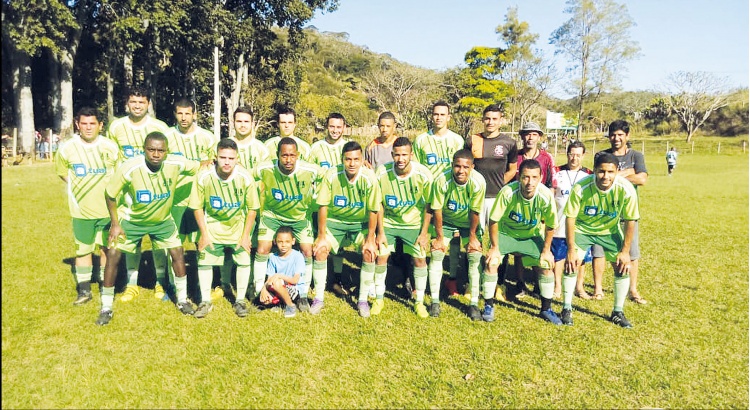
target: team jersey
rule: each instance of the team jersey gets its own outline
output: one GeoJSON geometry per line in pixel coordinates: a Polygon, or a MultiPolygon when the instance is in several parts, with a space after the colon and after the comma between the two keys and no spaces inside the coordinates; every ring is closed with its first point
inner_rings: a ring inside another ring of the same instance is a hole
{"type": "Polygon", "coordinates": [[[443,224],[458,228],[470,228],[470,223],[469,212],[473,211],[479,214],[482,210],[485,198],[486,187],[486,183],[481,174],[474,170],[470,172],[469,177],[466,183],[462,185],[458,184],[453,177],[453,172],[451,168],[437,176],[433,184],[432,191],[432,197],[430,204],[431,209],[441,209],[443,217],[443,224]]]}
{"type": "Polygon", "coordinates": [[[79,135],[74,136],[62,143],[55,158],[55,168],[58,175],[67,178],[68,204],[71,217],[79,219],[91,219],[110,218],[104,196],[104,191],[115,169],[119,154],[119,147],[114,142],[101,136],[97,137],[94,142],[88,143],[81,139],[79,135]]]}
{"type": "Polygon", "coordinates": [[[342,163],[342,156],[343,146],[348,142],[344,138],[340,138],[333,144],[328,143],[325,139],[317,141],[311,145],[311,151],[309,161],[316,164],[324,169],[333,168],[342,163]]]}
{"type": "Polygon", "coordinates": [[[410,162],[411,170],[406,176],[397,176],[394,169],[395,163],[391,162],[380,166],[376,172],[376,177],[383,195],[384,219],[384,228],[398,228],[417,229],[421,228],[423,213],[426,204],[429,200],[431,195],[432,175],[427,168],[416,162],[410,162]]]}
{"type": "Polygon", "coordinates": [[[373,171],[362,166],[353,181],[349,181],[343,166],[338,164],[336,167],[329,169],[321,180],[316,203],[320,206],[327,206],[327,219],[343,223],[365,223],[369,221],[369,212],[379,212],[382,195],[373,171]]]}
{"type": "MultiPolygon", "coordinates": [[[[294,139],[297,144],[297,149],[299,154],[299,158],[305,161],[310,161],[311,146],[305,141],[295,136],[290,136],[290,138],[294,139]]],[[[270,160],[277,159],[277,155],[278,145],[281,139],[280,135],[266,140],[265,145],[269,152],[270,160]]]]}
{"type": "Polygon", "coordinates": [[[518,162],[516,141],[501,134],[494,138],[484,138],[482,134],[476,134],[466,138],[465,143],[465,147],[471,150],[474,157],[475,170],[479,172],[484,177],[487,184],[487,189],[486,194],[488,198],[493,198],[497,196],[499,191],[505,186],[504,174],[509,169],[509,164],[518,162]]]}
{"type": "Polygon", "coordinates": [[[558,226],[553,237],[560,238],[564,238],[566,233],[566,229],[564,209],[571,191],[576,182],[581,180],[593,172],[587,168],[583,167],[575,171],[570,170],[567,164],[560,167],[559,171],[554,174],[552,180],[552,184],[555,200],[557,205],[558,221],[558,226]]]}
{"type": "Polygon", "coordinates": [[[677,161],[677,157],[678,155],[676,151],[668,151],[666,155],[666,158],[668,165],[675,165],[677,161]]]}
{"type": "Polygon", "coordinates": [[[320,174],[320,168],[316,165],[300,160],[296,162],[295,170],[289,175],[282,174],[278,166],[278,159],[258,165],[253,171],[253,177],[260,182],[260,198],[263,210],[262,216],[275,219],[284,222],[296,222],[305,220],[315,191],[315,183],[320,174]]]}
{"type": "Polygon", "coordinates": [[[588,235],[601,235],[622,234],[619,220],[635,220],[639,219],[638,197],[634,186],[624,177],[616,176],[612,186],[607,191],[602,191],[596,186],[596,175],[589,175],[574,185],[564,209],[565,217],[576,218],[576,232],[588,235]]]}
{"type": "Polygon", "coordinates": [[[413,144],[413,152],[418,162],[428,168],[431,172],[434,178],[451,168],[452,159],[454,154],[464,146],[464,139],[457,134],[450,130],[443,136],[435,135],[431,130],[416,137],[413,144]]]}
{"type": "Polygon", "coordinates": [[[213,243],[224,244],[230,244],[237,243],[242,235],[248,210],[259,210],[260,204],[257,184],[249,172],[240,166],[236,166],[226,180],[220,178],[216,171],[215,167],[200,172],[194,182],[189,204],[191,209],[203,209],[208,232],[213,243]]]}
{"type": "Polygon", "coordinates": [[[169,154],[163,161],[159,170],[154,173],[149,169],[144,156],[138,156],[123,163],[118,167],[106,188],[106,194],[112,198],[116,198],[123,192],[128,199],[129,205],[119,207],[120,217],[135,224],[150,225],[161,223],[171,217],[171,213],[177,181],[180,175],[195,175],[201,166],[198,162],[189,160],[181,156],[169,154]]]}
{"type": "Polygon", "coordinates": [[[171,143],[170,132],[170,128],[163,122],[148,115],[142,124],[134,125],[127,115],[114,120],[108,128],[106,136],[110,139],[118,144],[120,151],[120,161],[124,161],[137,156],[144,154],[143,148],[146,136],[150,133],[156,131],[162,132],[168,139],[168,144],[171,143]]]}
{"type": "Polygon", "coordinates": [[[539,183],[533,196],[530,200],[523,197],[519,182],[514,181],[502,188],[498,194],[489,216],[490,220],[498,223],[499,232],[516,239],[526,239],[534,237],[544,237],[545,226],[552,229],[557,228],[557,211],[554,197],[550,189],[539,183]]]}
{"type": "Polygon", "coordinates": [[[270,157],[268,149],[262,142],[253,137],[247,137],[241,140],[234,136],[229,138],[236,142],[238,147],[238,164],[243,166],[246,170],[251,171],[259,164],[270,160],[270,157]]]}
{"type": "MultiPolygon", "coordinates": [[[[171,134],[168,143],[170,153],[183,156],[188,159],[200,162],[212,160],[216,158],[216,147],[213,134],[206,130],[196,126],[193,132],[186,134],[181,133],[177,127],[170,128],[171,134]]],[[[187,206],[190,199],[193,178],[183,175],[178,178],[177,187],[175,193],[174,206],[187,206]]]]}

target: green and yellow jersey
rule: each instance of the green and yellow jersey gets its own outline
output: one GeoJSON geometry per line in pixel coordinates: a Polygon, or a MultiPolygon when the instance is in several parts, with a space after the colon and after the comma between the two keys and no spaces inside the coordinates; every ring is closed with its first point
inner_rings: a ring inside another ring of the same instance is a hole
{"type": "Polygon", "coordinates": [[[384,212],[384,228],[396,228],[417,229],[421,228],[423,213],[431,194],[432,177],[430,171],[419,163],[412,161],[410,165],[411,169],[407,175],[401,176],[396,175],[393,162],[381,165],[376,172],[376,178],[382,191],[384,212]]]}
{"type": "Polygon", "coordinates": [[[449,130],[444,136],[435,135],[431,131],[418,135],[414,141],[413,147],[414,155],[418,162],[428,168],[432,174],[434,178],[451,168],[453,156],[456,152],[464,147],[464,139],[457,134],[449,130]]]}
{"type": "MultiPolygon", "coordinates": [[[[299,158],[306,161],[310,162],[311,146],[305,141],[295,136],[290,136],[290,138],[294,139],[297,144],[297,149],[299,154],[299,158]]],[[[278,145],[281,139],[280,135],[269,139],[265,141],[265,145],[269,152],[269,159],[272,160],[279,158],[277,156],[278,145]]]]}
{"type": "Polygon", "coordinates": [[[441,209],[443,217],[443,224],[458,228],[470,228],[469,212],[474,210],[477,214],[481,213],[484,203],[486,188],[486,183],[481,174],[474,170],[470,172],[468,180],[465,184],[460,185],[454,180],[452,168],[437,176],[433,184],[432,191],[432,197],[430,204],[431,209],[441,209]]]}
{"type": "Polygon", "coordinates": [[[534,237],[545,237],[544,228],[555,229],[557,225],[557,210],[554,196],[550,189],[540,183],[537,187],[535,195],[530,199],[523,198],[518,180],[503,187],[498,194],[489,216],[490,220],[498,223],[499,232],[515,239],[526,239],[534,237]]]}
{"type": "Polygon", "coordinates": [[[342,164],[327,170],[321,180],[316,203],[320,206],[327,206],[327,219],[341,223],[368,223],[371,212],[379,212],[382,196],[373,171],[363,166],[352,182],[349,180],[342,164]]]}
{"type": "Polygon", "coordinates": [[[311,149],[309,162],[314,163],[324,169],[333,168],[342,163],[342,158],[343,146],[348,142],[344,138],[340,138],[333,144],[328,143],[325,139],[317,141],[311,145],[311,149]]]}
{"type": "MultiPolygon", "coordinates": [[[[163,122],[148,115],[142,124],[134,125],[128,116],[125,116],[114,120],[108,128],[106,136],[113,141],[118,144],[120,151],[120,161],[125,161],[136,156],[144,154],[143,148],[146,136],[151,132],[158,131],[164,134],[168,139],[168,143],[171,143],[170,134],[170,128],[163,122]]],[[[170,151],[173,148],[169,147],[170,151]]]]}
{"type": "Polygon", "coordinates": [[[617,176],[609,189],[605,191],[600,190],[596,185],[596,175],[588,175],[574,185],[563,212],[566,217],[576,218],[576,232],[588,235],[602,235],[621,234],[620,219],[627,220],[639,220],[638,196],[634,186],[625,178],[617,176]]]}
{"type": "Polygon", "coordinates": [[[282,222],[297,222],[307,219],[307,215],[315,190],[315,184],[321,172],[319,166],[300,160],[296,162],[295,170],[289,176],[280,171],[277,160],[259,164],[252,172],[253,176],[260,184],[260,196],[263,217],[276,219],[282,222]]]}
{"type": "MultiPolygon", "coordinates": [[[[171,154],[180,155],[190,160],[200,162],[214,160],[216,156],[216,147],[213,134],[206,130],[196,126],[193,132],[186,134],[181,133],[177,127],[170,128],[171,133],[168,140],[169,151],[171,154]]],[[[175,193],[174,206],[187,206],[189,201],[192,188],[192,182],[194,178],[184,175],[179,177],[175,193]]]]}
{"type": "Polygon", "coordinates": [[[238,164],[244,167],[244,168],[252,173],[256,166],[263,162],[270,161],[270,155],[267,147],[260,141],[253,137],[247,137],[240,140],[235,136],[229,138],[236,142],[238,147],[238,164]]]}

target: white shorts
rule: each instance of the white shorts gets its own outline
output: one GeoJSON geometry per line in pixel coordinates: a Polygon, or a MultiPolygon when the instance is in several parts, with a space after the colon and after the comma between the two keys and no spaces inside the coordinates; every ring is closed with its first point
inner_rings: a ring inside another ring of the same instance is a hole
{"type": "Polygon", "coordinates": [[[485,230],[486,231],[488,230],[489,222],[489,216],[493,206],[497,198],[485,198],[482,210],[480,214],[480,222],[485,230]]]}

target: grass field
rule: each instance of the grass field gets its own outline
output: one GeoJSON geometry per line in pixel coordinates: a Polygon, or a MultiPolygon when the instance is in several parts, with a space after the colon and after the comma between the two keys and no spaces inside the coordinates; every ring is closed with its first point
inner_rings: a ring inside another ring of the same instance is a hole
{"type": "Polygon", "coordinates": [[[626,331],[606,321],[612,308],[611,267],[605,276],[605,301],[575,301],[575,327],[554,327],[536,318],[540,300],[530,299],[497,307],[495,323],[472,323],[460,309],[466,300],[445,300],[440,319],[419,320],[397,296],[387,299],[383,315],[363,320],[350,302],[328,293],[322,316],[300,315],[290,320],[268,310],[239,320],[227,302],[217,303],[212,314],[201,320],[180,315],[173,305],[155,300],[149,290],[128,305],[115,301],[115,317],[108,327],[95,326],[100,298],[82,307],[73,307],[74,281],[66,260],[73,256],[73,243],[63,184],[54,174],[50,164],[2,168],[2,408],[461,408],[518,407],[530,408],[748,408],[748,157],[744,155],[682,155],[675,175],[668,178],[662,154],[646,156],[651,173],[648,185],[641,189],[641,292],[651,303],[641,307],[628,302],[624,311],[636,327],[626,331]]]}

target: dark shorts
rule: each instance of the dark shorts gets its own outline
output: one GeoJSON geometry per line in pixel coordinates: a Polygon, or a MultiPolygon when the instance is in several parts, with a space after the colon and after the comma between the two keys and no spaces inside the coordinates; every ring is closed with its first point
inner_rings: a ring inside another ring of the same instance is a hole
{"type": "MultiPolygon", "coordinates": [[[[567,257],[568,248],[567,243],[565,238],[553,238],[551,248],[555,261],[565,260],[567,257]]],[[[586,253],[585,257],[583,259],[583,263],[590,263],[592,260],[592,255],[591,248],[589,248],[586,253]]]]}

